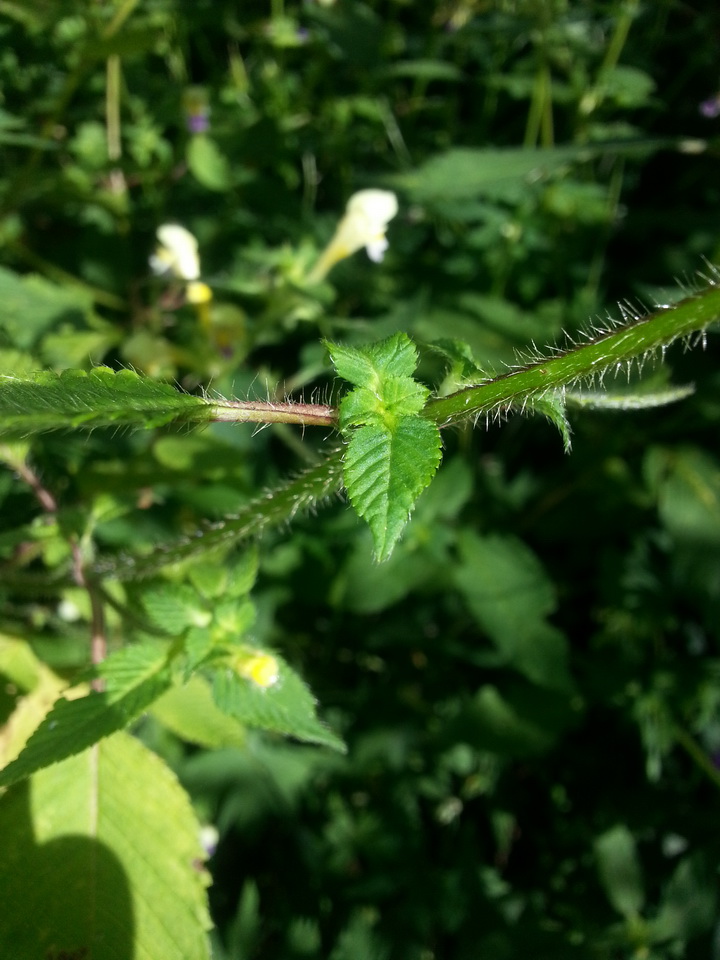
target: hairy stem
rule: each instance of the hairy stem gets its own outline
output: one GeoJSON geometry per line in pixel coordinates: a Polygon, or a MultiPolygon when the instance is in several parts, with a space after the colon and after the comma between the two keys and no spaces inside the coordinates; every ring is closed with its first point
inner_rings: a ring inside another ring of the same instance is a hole
{"type": "Polygon", "coordinates": [[[283,423],[311,426],[329,426],[333,427],[337,425],[337,409],[331,406],[322,404],[311,404],[292,402],[285,403],[266,401],[223,401],[212,403],[215,411],[212,419],[219,422],[238,422],[283,423]]]}
{"type": "Polygon", "coordinates": [[[446,397],[431,400],[425,407],[424,415],[438,423],[444,425],[487,412],[507,404],[517,404],[555,389],[614,370],[621,369],[634,359],[640,359],[668,345],[678,338],[702,331],[712,322],[720,318],[720,287],[711,287],[668,308],[663,308],[645,318],[601,333],[586,343],[532,362],[524,367],[479,385],[468,387],[446,397]]]}
{"type": "Polygon", "coordinates": [[[252,536],[257,536],[265,530],[292,520],[297,513],[312,507],[317,502],[340,489],[342,478],[342,449],[336,449],[319,464],[312,467],[290,481],[251,500],[237,514],[200,529],[193,535],[155,549],[149,556],[137,558],[129,556],[95,565],[93,576],[126,581],[145,578],[152,575],[164,567],[198,557],[211,550],[232,545],[252,536]]]}

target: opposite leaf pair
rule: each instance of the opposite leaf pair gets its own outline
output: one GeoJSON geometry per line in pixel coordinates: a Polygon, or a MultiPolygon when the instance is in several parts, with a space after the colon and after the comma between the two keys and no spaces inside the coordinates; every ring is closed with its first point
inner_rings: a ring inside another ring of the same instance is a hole
{"type": "Polygon", "coordinates": [[[389,557],[406,524],[418,496],[430,483],[441,461],[441,441],[438,425],[420,415],[430,392],[412,378],[418,362],[417,349],[405,334],[399,333],[385,341],[360,349],[329,343],[327,347],[337,373],[355,386],[341,401],[339,409],[339,426],[349,443],[344,458],[344,483],[354,509],[369,525],[373,536],[377,561],[384,561],[389,557]]]}

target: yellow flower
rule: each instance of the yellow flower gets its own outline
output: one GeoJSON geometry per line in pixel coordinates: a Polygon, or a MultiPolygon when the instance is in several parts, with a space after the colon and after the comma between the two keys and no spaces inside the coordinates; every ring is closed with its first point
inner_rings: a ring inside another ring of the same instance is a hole
{"type": "Polygon", "coordinates": [[[308,277],[311,282],[319,282],[336,263],[364,247],[371,260],[378,263],[382,260],[388,245],[386,233],[388,223],[396,214],[398,210],[397,196],[388,190],[368,189],[356,193],[349,199],[344,216],[338,225],[333,237],[308,277]]]}
{"type": "Polygon", "coordinates": [[[277,659],[271,654],[258,650],[253,650],[237,654],[233,658],[233,667],[238,674],[262,688],[267,688],[277,683],[280,675],[280,667],[277,659]]]}
{"type": "Polygon", "coordinates": [[[157,229],[159,245],[150,259],[150,266],[154,272],[161,275],[168,273],[186,282],[186,295],[188,302],[198,305],[209,302],[212,298],[212,292],[206,284],[200,281],[200,263],[197,240],[190,231],[178,224],[164,224],[157,229]]]}

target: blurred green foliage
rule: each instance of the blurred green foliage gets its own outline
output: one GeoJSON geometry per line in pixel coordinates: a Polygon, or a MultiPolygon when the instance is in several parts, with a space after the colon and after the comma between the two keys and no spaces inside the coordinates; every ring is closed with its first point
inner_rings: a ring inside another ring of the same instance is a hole
{"type": "MultiPolygon", "coordinates": [[[[720,11],[699,0],[436,0],[346,0],[305,2],[8,0],[0,5],[0,374],[109,365],[226,396],[335,395],[321,337],[358,346],[403,331],[420,343],[422,379],[448,393],[463,379],[462,340],[484,371],[500,371],[521,350],[555,341],[622,300],[649,305],[679,297],[704,261],[718,260],[718,121],[697,111],[715,92],[720,11]],[[304,282],[352,191],[369,185],[395,189],[402,202],[382,267],[356,253],[317,287],[304,282]],[[158,225],[181,222],[198,237],[204,279],[215,295],[205,315],[184,301],[182,287],[148,269],[158,225]]],[[[338,502],[262,538],[252,604],[248,552],[235,551],[171,572],[173,605],[157,600],[158,582],[104,585],[109,646],[194,623],[199,658],[209,629],[245,636],[307,679],[334,734],[312,716],[310,741],[344,737],[347,756],[229,724],[201,684],[160,700],[135,730],[176,771],[200,818],[217,826],[220,844],[210,862],[213,955],[222,960],[376,960],[717,957],[718,789],[720,785],[720,566],[719,353],[711,330],[705,351],[669,350],[668,365],[645,372],[651,387],[695,381],[696,394],[675,407],[627,414],[587,410],[573,417],[573,455],[566,457],[554,428],[535,418],[444,434],[444,464],[388,563],[375,565],[369,535],[338,502]],[[183,596],[211,619],[187,620],[183,596]]],[[[216,423],[199,434],[169,427],[139,435],[103,428],[86,437],[62,433],[0,450],[2,633],[27,640],[38,657],[66,678],[88,664],[91,611],[86,593],[62,580],[76,542],[95,560],[144,553],[234,511],[299,467],[316,462],[325,433],[216,423]],[[57,500],[57,510],[40,511],[26,465],[57,500]]],[[[25,685],[0,661],[3,720],[25,685]]]]}

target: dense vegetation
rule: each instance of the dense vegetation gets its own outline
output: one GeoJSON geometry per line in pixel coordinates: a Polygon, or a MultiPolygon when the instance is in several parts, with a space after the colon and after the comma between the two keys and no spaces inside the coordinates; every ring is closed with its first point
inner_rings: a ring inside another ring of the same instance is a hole
{"type": "Polygon", "coordinates": [[[0,706],[1,954],[16,960],[245,960],[428,960],[719,957],[717,793],[720,783],[720,355],[712,324],[720,318],[718,204],[720,10],[698,0],[270,0],[0,1],[0,706]],[[336,229],[351,196],[382,190],[386,254],[339,251],[336,229]],[[388,494],[380,509],[368,496],[383,482],[388,494]]]}

